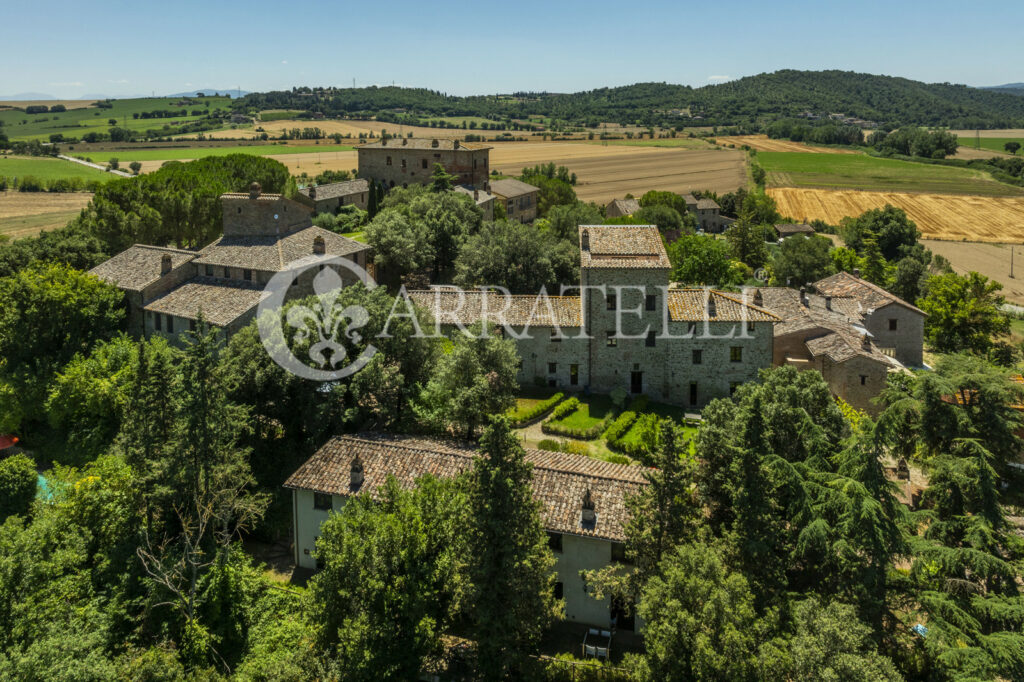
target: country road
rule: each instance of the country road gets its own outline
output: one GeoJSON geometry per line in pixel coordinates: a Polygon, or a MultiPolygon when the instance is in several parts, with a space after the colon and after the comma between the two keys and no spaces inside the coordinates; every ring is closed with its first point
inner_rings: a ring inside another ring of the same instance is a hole
{"type": "Polygon", "coordinates": [[[109,170],[104,166],[96,163],[88,162],[84,160],[64,155],[58,155],[59,158],[107,172],[124,177],[135,177],[130,173],[119,170],[109,170]]]}

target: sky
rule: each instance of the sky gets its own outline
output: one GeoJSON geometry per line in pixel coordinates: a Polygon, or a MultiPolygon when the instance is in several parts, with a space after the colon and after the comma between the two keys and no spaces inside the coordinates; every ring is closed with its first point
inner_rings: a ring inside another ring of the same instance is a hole
{"type": "Polygon", "coordinates": [[[837,2],[723,0],[697,3],[670,0],[466,2],[324,2],[274,3],[258,0],[241,3],[183,0],[164,2],[105,0],[86,6],[78,1],[5,2],[5,65],[0,71],[0,96],[33,91],[58,97],[160,95],[207,87],[262,91],[304,86],[398,85],[427,88],[458,95],[535,91],[570,92],[649,81],[699,86],[780,69],[838,69],[981,86],[1024,81],[1024,3],[1020,0],[960,2],[904,0],[837,2]]]}

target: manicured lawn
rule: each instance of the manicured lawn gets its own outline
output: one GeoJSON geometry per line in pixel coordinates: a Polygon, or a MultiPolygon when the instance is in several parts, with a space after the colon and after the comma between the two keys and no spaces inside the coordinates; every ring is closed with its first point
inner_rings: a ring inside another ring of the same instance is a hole
{"type": "Polygon", "coordinates": [[[67,155],[86,157],[97,163],[104,163],[116,157],[122,165],[135,161],[156,161],[188,159],[192,160],[212,156],[222,156],[241,153],[263,156],[274,156],[294,154],[309,154],[345,151],[350,151],[354,148],[349,145],[308,145],[294,146],[269,144],[225,147],[185,147],[136,149],[93,151],[88,151],[87,145],[79,146],[67,155]]]}
{"type": "Polygon", "coordinates": [[[9,178],[31,176],[47,181],[62,178],[80,178],[88,180],[106,181],[118,177],[74,162],[61,159],[42,157],[24,157],[0,156],[0,176],[9,178]]]}
{"type": "Polygon", "coordinates": [[[1001,152],[1005,153],[1004,145],[1008,142],[1014,141],[1020,144],[1022,148],[1017,152],[1017,156],[1021,156],[1024,149],[1024,138],[987,138],[983,137],[976,140],[974,137],[965,136],[958,138],[959,144],[966,147],[975,148],[979,142],[981,149],[1001,152]]]}
{"type": "Polygon", "coordinates": [[[997,182],[981,171],[874,157],[863,154],[830,154],[791,152],[760,152],[754,158],[768,173],[768,186],[815,187],[833,189],[875,190],[901,192],[924,192],[970,194],[994,196],[1019,196],[1024,192],[1019,188],[997,182]]]}
{"type": "Polygon", "coordinates": [[[600,423],[608,413],[614,409],[610,399],[605,396],[579,396],[581,405],[579,409],[561,420],[557,422],[567,427],[577,429],[588,429],[600,423]]]}

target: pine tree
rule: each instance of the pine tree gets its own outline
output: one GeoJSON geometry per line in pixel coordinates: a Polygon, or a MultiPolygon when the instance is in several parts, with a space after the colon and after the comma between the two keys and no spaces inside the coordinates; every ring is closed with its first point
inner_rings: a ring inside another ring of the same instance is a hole
{"type": "Polygon", "coordinates": [[[554,597],[554,558],[547,546],[547,538],[539,519],[539,505],[532,497],[531,466],[525,459],[525,453],[505,417],[496,416],[481,437],[481,452],[469,475],[470,518],[469,523],[469,545],[472,549],[469,572],[473,586],[471,614],[478,645],[478,674],[483,679],[498,680],[514,674],[523,658],[536,645],[557,612],[554,597]]]}

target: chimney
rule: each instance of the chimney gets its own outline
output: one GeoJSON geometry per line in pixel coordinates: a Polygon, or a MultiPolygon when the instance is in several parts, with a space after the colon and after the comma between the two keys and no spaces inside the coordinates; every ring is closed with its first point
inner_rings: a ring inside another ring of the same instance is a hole
{"type": "Polygon", "coordinates": [[[364,480],[364,468],[360,458],[357,454],[351,462],[350,475],[350,489],[358,489],[362,484],[364,480]]]}
{"type": "Polygon", "coordinates": [[[172,267],[172,258],[170,254],[163,254],[161,258],[161,275],[166,275],[171,271],[172,267]]]}
{"type": "Polygon", "coordinates": [[[402,138],[402,146],[407,146],[407,142],[408,142],[407,138],[402,138]]]}
{"type": "Polygon", "coordinates": [[[309,187],[309,198],[315,200],[316,198],[316,186],[314,185],[309,187]]]}
{"type": "Polygon", "coordinates": [[[756,306],[763,306],[763,297],[762,293],[760,289],[756,289],[753,298],[753,304],[756,306]]]}
{"type": "Polygon", "coordinates": [[[862,337],[862,348],[865,350],[871,350],[871,342],[869,337],[866,333],[862,337]]]}
{"type": "Polygon", "coordinates": [[[479,191],[478,189],[474,189],[474,195],[473,193],[474,199],[475,200],[479,201],[479,191]]]}
{"type": "Polygon", "coordinates": [[[706,309],[708,318],[715,318],[717,314],[716,302],[712,294],[709,290],[706,309]]]}
{"type": "Polygon", "coordinates": [[[587,488],[583,497],[581,507],[581,525],[588,526],[593,526],[596,521],[596,515],[594,502],[593,502],[590,489],[587,488]]]}
{"type": "Polygon", "coordinates": [[[453,140],[453,149],[457,149],[456,150],[460,148],[460,144],[458,140],[453,140]]]}
{"type": "Polygon", "coordinates": [[[861,276],[861,272],[859,268],[854,268],[852,272],[853,276],[860,278],[861,276]]]}
{"type": "Polygon", "coordinates": [[[381,141],[381,145],[384,146],[388,145],[387,144],[387,139],[386,137],[382,137],[381,141]]]}
{"type": "Polygon", "coordinates": [[[585,251],[589,251],[590,247],[589,242],[589,232],[587,229],[583,229],[581,233],[581,250],[585,251]]]}
{"type": "Polygon", "coordinates": [[[253,181],[250,185],[249,190],[249,198],[253,200],[258,198],[261,193],[261,185],[257,182],[253,181]]]}
{"type": "Polygon", "coordinates": [[[809,307],[809,301],[805,287],[801,287],[799,291],[800,295],[800,300],[801,304],[805,307],[809,307]]]}
{"type": "Polygon", "coordinates": [[[314,238],[313,243],[313,255],[324,255],[326,250],[325,245],[325,239],[319,235],[314,238]]]}
{"type": "Polygon", "coordinates": [[[832,299],[831,295],[827,295],[824,297],[825,305],[826,309],[830,311],[832,310],[832,299]]]}

